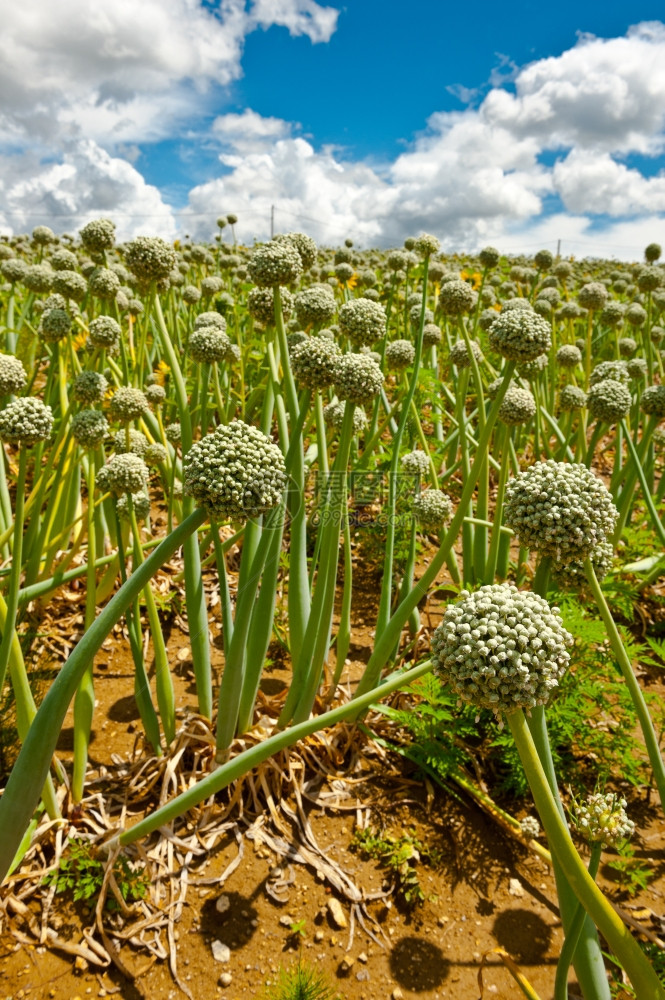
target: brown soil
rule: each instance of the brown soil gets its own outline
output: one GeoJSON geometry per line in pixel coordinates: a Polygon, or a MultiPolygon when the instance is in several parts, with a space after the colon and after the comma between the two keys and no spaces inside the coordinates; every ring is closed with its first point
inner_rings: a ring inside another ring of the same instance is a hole
{"type": "MultiPolygon", "coordinates": [[[[177,976],[193,998],[229,1000],[257,996],[279,970],[301,958],[325,973],[347,1000],[386,1000],[390,998],[513,998],[523,995],[502,960],[501,951],[510,955],[543,1000],[551,998],[561,931],[552,876],[547,863],[514,838],[470,800],[414,778],[399,760],[365,740],[362,755],[349,743],[341,755],[339,775],[330,769],[330,760],[319,762],[330,771],[327,781],[312,788],[302,807],[319,851],[305,863],[297,860],[301,835],[287,817],[296,804],[290,797],[285,810],[242,812],[204,856],[189,860],[187,893],[175,924],[177,976]],[[384,868],[350,848],[354,830],[370,825],[396,836],[407,832],[435,857],[435,864],[414,863],[426,900],[421,906],[405,906],[384,868]],[[355,907],[327,879],[324,861],[345,874],[361,896],[355,907]],[[347,926],[336,927],[327,905],[339,895],[347,926]],[[229,962],[215,961],[212,950],[215,940],[229,947],[229,962]],[[291,844],[291,859],[275,847],[291,844]]],[[[15,916],[5,922],[0,945],[0,997],[72,1000],[116,994],[128,1000],[170,1000],[182,995],[167,961],[126,944],[118,949],[128,976],[115,966],[97,967],[39,944],[26,923],[15,916]]],[[[91,780],[142,750],[141,728],[133,697],[133,667],[125,637],[119,629],[95,660],[97,709],[90,751],[91,780]]],[[[645,804],[640,817],[635,856],[647,861],[655,874],[647,889],[632,899],[619,895],[608,868],[601,869],[601,883],[648,934],[661,933],[665,879],[665,829],[645,804]]],[[[351,688],[371,652],[376,583],[356,566],[353,642],[341,687],[351,688]]],[[[181,719],[196,711],[194,681],[185,624],[174,614],[168,641],[181,719]]],[[[85,944],[84,930],[94,930],[94,909],[64,895],[54,896],[49,923],[63,940],[85,944]]],[[[289,673],[276,648],[262,685],[264,708],[284,694],[289,673]]],[[[218,670],[222,661],[218,608],[213,608],[213,665],[218,670]]],[[[71,717],[60,736],[59,756],[66,763],[71,753],[71,717]]],[[[434,627],[439,618],[436,599],[422,616],[426,632],[434,627]]],[[[38,893],[28,904],[39,925],[42,899],[38,893]]],[[[74,629],[76,608],[70,608],[66,628],[74,629]]],[[[112,938],[117,918],[105,917],[112,938]]],[[[73,590],[61,600],[76,602],[79,595],[73,590]]],[[[62,627],[52,631],[62,644],[62,627]]]]}

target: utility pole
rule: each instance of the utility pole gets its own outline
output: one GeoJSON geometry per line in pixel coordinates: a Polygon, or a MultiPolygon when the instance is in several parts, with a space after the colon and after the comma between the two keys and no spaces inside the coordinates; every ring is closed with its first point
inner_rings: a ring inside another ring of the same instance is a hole
{"type": "Polygon", "coordinates": [[[272,241],[274,234],[274,213],[275,209],[273,204],[271,207],[270,235],[272,241]]]}
{"type": "Polygon", "coordinates": [[[556,255],[558,259],[560,256],[561,239],[558,239],[557,244],[557,253],[556,255]]]}

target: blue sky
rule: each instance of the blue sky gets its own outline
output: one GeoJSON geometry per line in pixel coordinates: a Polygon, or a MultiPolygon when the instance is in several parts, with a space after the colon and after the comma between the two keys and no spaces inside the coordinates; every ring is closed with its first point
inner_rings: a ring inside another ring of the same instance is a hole
{"type": "Polygon", "coordinates": [[[562,242],[563,252],[637,258],[645,241],[662,240],[665,209],[665,27],[660,3],[531,3],[452,5],[420,0],[407,4],[373,0],[321,3],[310,0],[116,0],[102,12],[85,0],[29,0],[7,11],[0,43],[0,86],[7,99],[0,120],[1,229],[20,232],[42,222],[70,231],[98,214],[113,215],[124,237],[145,231],[210,238],[218,214],[236,211],[241,239],[266,238],[273,203],[278,229],[301,229],[330,244],[350,236],[360,245],[393,245],[425,228],[437,233],[449,250],[473,250],[490,241],[514,253],[562,242]]]}

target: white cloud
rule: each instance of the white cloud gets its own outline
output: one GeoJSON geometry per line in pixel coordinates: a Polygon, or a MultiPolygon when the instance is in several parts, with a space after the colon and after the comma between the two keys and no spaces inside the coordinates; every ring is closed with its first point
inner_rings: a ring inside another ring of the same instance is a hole
{"type": "Polygon", "coordinates": [[[501,85],[509,74],[514,80],[514,93],[497,84],[475,110],[432,113],[422,134],[395,161],[374,166],[352,162],[333,149],[321,150],[283,128],[271,144],[270,133],[279,129],[274,119],[257,122],[253,112],[246,125],[261,137],[261,147],[248,157],[241,148],[240,134],[226,136],[236,148],[219,156],[225,169],[223,176],[191,191],[190,208],[204,234],[203,206],[213,203],[239,213],[242,238],[266,237],[271,204],[275,204],[278,229],[298,225],[322,241],[335,242],[349,234],[360,243],[395,244],[422,229],[438,234],[447,249],[473,248],[492,241],[526,249],[545,239],[551,245],[559,239],[602,251],[604,240],[615,255],[622,252],[618,241],[627,238],[626,256],[633,256],[637,232],[656,240],[662,224],[656,213],[665,212],[665,176],[647,177],[620,161],[628,153],[656,155],[665,147],[665,24],[645,23],[632,28],[624,38],[606,39],[582,36],[574,47],[557,57],[542,59],[518,71],[504,58],[505,75],[493,78],[501,85]],[[602,230],[592,224],[592,216],[643,216],[645,221],[627,228],[625,220],[602,230]],[[557,196],[564,209],[555,215],[543,215],[546,200],[557,196]],[[542,153],[559,153],[553,166],[544,166],[542,153]]]}
{"type": "Polygon", "coordinates": [[[216,215],[231,210],[240,216],[239,235],[246,241],[267,236],[272,204],[278,230],[302,228],[322,242],[337,242],[351,235],[358,243],[389,245],[423,229],[437,233],[447,249],[476,248],[487,242],[530,248],[539,240],[590,241],[600,254],[603,240],[630,240],[629,257],[639,236],[662,240],[660,213],[665,211],[665,175],[646,176],[624,162],[629,154],[658,157],[665,151],[665,25],[655,21],[636,25],[622,38],[603,39],[585,35],[570,50],[517,69],[506,55],[490,78],[491,89],[476,107],[456,113],[435,111],[409,147],[391,162],[355,162],[345,150],[316,146],[315,138],[301,136],[299,124],[277,117],[263,117],[251,109],[217,115],[204,137],[199,123],[219,110],[220,90],[241,76],[244,39],[250,31],[278,25],[315,43],[328,41],[337,27],[338,11],[312,0],[221,0],[214,9],[194,0],[122,0],[100,7],[85,0],[27,0],[6,10],[0,40],[0,84],[3,94],[0,134],[5,143],[3,198],[9,223],[25,229],[33,215],[64,214],[72,227],[88,212],[102,211],[128,220],[126,229],[174,232],[174,215],[140,175],[140,148],[148,142],[187,135],[193,157],[200,142],[218,150],[221,176],[192,190],[181,228],[202,237],[212,235],[216,215]],[[600,215],[621,220],[600,232],[592,217],[600,215]]]}
{"type": "Polygon", "coordinates": [[[135,146],[180,135],[215,110],[220,90],[241,76],[244,39],[249,32],[275,24],[315,42],[327,41],[335,29],[338,12],[310,0],[283,0],[267,3],[244,0],[220,0],[213,10],[197,0],[120,0],[100,4],[85,0],[24,0],[4,7],[0,40],[0,149],[4,150],[5,188],[13,193],[5,211],[6,219],[25,219],[49,210],[73,220],[82,219],[97,196],[97,209],[126,216],[134,209],[147,217],[164,219],[165,232],[173,230],[173,219],[156,191],[126,161],[136,157],[135,146]],[[10,176],[32,177],[12,186],[10,176]]]}
{"type": "Polygon", "coordinates": [[[313,43],[328,42],[336,29],[339,13],[335,8],[321,6],[311,0],[254,0],[251,10],[251,17],[262,28],[278,25],[288,28],[292,35],[306,35],[313,43]]]}
{"type": "Polygon", "coordinates": [[[175,236],[176,228],[171,209],[163,201],[157,188],[147,184],[141,174],[126,160],[111,156],[91,140],[76,140],[65,152],[60,162],[44,165],[33,161],[29,170],[25,171],[25,161],[17,162],[16,158],[0,157],[0,173],[5,179],[0,189],[4,212],[4,227],[15,232],[29,231],[37,225],[48,224],[61,231],[74,231],[91,219],[103,214],[112,217],[116,221],[119,239],[127,239],[142,233],[155,233],[170,238],[175,236]]]}
{"type": "Polygon", "coordinates": [[[572,212],[604,214],[615,216],[656,213],[665,211],[665,176],[645,177],[640,172],[614,160],[606,153],[598,154],[581,150],[573,150],[566,158],[556,163],[553,170],[553,183],[564,204],[572,212]]]}

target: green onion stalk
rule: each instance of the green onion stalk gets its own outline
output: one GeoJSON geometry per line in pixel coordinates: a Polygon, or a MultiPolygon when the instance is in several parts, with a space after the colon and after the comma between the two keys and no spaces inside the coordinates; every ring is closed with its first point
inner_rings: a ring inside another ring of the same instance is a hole
{"type": "MultiPolygon", "coordinates": [[[[73,743],[72,798],[75,803],[79,803],[83,796],[89,744],[94,710],[94,684],[93,661],[91,660],[81,678],[74,700],[73,723],[74,721],[73,743]]],[[[85,609],[84,630],[87,631],[93,624],[96,614],[96,533],[94,496],[95,486],[95,466],[90,454],[87,469],[87,544],[86,601],[85,609]]]]}
{"type": "MultiPolygon", "coordinates": [[[[561,816],[523,712],[519,710],[507,714],[506,719],[521,759],[552,854],[557,860],[565,879],[591,919],[603,935],[622,964],[640,998],[658,1000],[665,998],[665,993],[654,970],[639,946],[589,874],[573,843],[566,825],[561,816]]],[[[586,998],[610,996],[605,976],[603,988],[601,976],[596,975],[594,993],[585,991],[586,998]]],[[[575,968],[579,979],[581,963],[575,968]]]]}
{"type": "Polygon", "coordinates": [[[103,609],[72,652],[45,696],[26,736],[0,801],[0,881],[4,879],[40,799],[67,710],[89,663],[125,612],[162,565],[168,561],[189,536],[203,524],[207,514],[201,509],[197,509],[175,529],[127,579],[103,609]]]}
{"type": "MultiPolygon", "coordinates": [[[[659,420],[658,416],[651,415],[644,428],[641,441],[637,450],[622,421],[622,429],[626,444],[631,455],[631,461],[624,466],[624,477],[622,483],[618,474],[612,478],[611,488],[619,514],[619,518],[611,540],[615,548],[620,541],[623,530],[630,516],[634,494],[639,479],[642,485],[643,475],[643,467],[646,460],[649,446],[653,440],[653,435],[659,420]]],[[[646,502],[646,497],[651,495],[647,486],[643,485],[643,494],[646,502]]],[[[660,535],[660,530],[657,526],[660,518],[656,517],[654,521],[654,528],[660,535]]]]}
{"type": "Polygon", "coordinates": [[[591,559],[587,558],[584,564],[585,575],[597,606],[603,620],[613,653],[618,664],[630,695],[639,722],[662,807],[665,813],[665,766],[660,749],[659,742],[643,693],[633,671],[631,662],[596,575],[591,559]]]}
{"type": "Polygon", "coordinates": [[[383,669],[388,662],[392,652],[400,638],[401,632],[411,613],[433,584],[450,553],[461,528],[481,470],[484,457],[488,449],[500,406],[515,370],[515,363],[509,360],[505,367],[503,379],[479,437],[473,465],[465,480],[458,506],[439,548],[423,575],[415,584],[409,595],[400,604],[381,633],[377,627],[375,646],[358,685],[357,694],[362,695],[374,688],[378,683],[383,669]]]}
{"type": "MultiPolygon", "coordinates": [[[[175,694],[163,632],[153,592],[149,582],[142,592],[145,603],[153,649],[155,674],[155,686],[160,717],[167,747],[175,737],[175,694]]],[[[141,538],[132,497],[128,494],[128,505],[133,544],[133,571],[144,562],[141,538]]]]}
{"type": "MultiPolygon", "coordinates": [[[[301,651],[311,607],[307,560],[307,523],[304,499],[304,461],[302,445],[293,452],[291,475],[292,479],[288,492],[288,506],[290,521],[290,561],[288,597],[289,640],[292,659],[297,660],[301,651]]],[[[292,437],[299,422],[300,411],[296,389],[290,363],[282,310],[280,285],[275,285],[274,290],[274,312],[286,398],[292,437]]],[[[286,441],[284,450],[285,455],[291,441],[286,441]]],[[[302,429],[301,422],[299,439],[301,441],[302,429]]]]}
{"type": "MultiPolygon", "coordinates": [[[[568,1000],[568,975],[582,931],[586,916],[586,911],[579,902],[568,930],[558,959],[555,977],[554,1000],[568,1000]]],[[[588,865],[588,873],[595,882],[602,852],[602,843],[593,843],[591,855],[588,865]]]]}
{"type": "MultiPolygon", "coordinates": [[[[197,535],[195,531],[186,537],[183,549],[185,572],[185,596],[198,703],[200,713],[207,718],[212,717],[212,674],[210,658],[209,627],[197,535]]],[[[186,388],[178,359],[167,329],[159,298],[153,286],[151,297],[159,341],[170,368],[174,384],[181,425],[183,459],[192,446],[192,432],[186,388]]],[[[194,512],[192,497],[184,496],[182,505],[184,518],[187,522],[194,512]]]]}
{"type": "Polygon", "coordinates": [[[423,338],[427,299],[427,284],[429,261],[429,254],[423,262],[423,290],[419,324],[415,347],[415,353],[409,385],[401,406],[397,429],[393,437],[390,467],[388,475],[388,502],[385,550],[379,606],[377,618],[377,634],[385,628],[390,617],[392,605],[393,585],[393,570],[395,535],[395,520],[401,444],[417,385],[422,358],[423,338]]]}
{"type": "Polygon", "coordinates": [[[16,634],[15,625],[18,608],[18,598],[23,558],[24,512],[28,457],[28,448],[20,443],[19,448],[13,534],[12,561],[7,590],[5,623],[0,644],[0,695],[3,690],[12,647],[13,640],[16,634]]]}
{"type": "Polygon", "coordinates": [[[219,792],[280,751],[294,745],[304,738],[364,711],[394,691],[411,683],[431,670],[431,661],[427,660],[408,670],[395,672],[379,687],[361,697],[357,696],[349,702],[284,730],[279,731],[251,748],[240,753],[137,824],[111,838],[105,845],[108,852],[131,844],[151,834],[219,792]]]}
{"type": "Polygon", "coordinates": [[[297,723],[309,717],[321,680],[322,671],[328,652],[335,598],[340,534],[343,527],[347,500],[347,487],[348,463],[353,433],[354,401],[346,400],[337,454],[328,479],[319,518],[319,532],[320,540],[318,570],[312,598],[311,608],[299,657],[293,663],[292,682],[278,724],[284,728],[293,718],[297,723]]]}
{"type": "MultiPolygon", "coordinates": [[[[137,594],[125,612],[125,617],[134,667],[134,694],[145,735],[157,756],[161,756],[161,736],[158,717],[152,700],[149,683],[143,652],[143,644],[140,618],[139,595],[137,594]]],[[[115,517],[118,553],[125,551],[125,541],[119,517],[116,510],[115,517]]],[[[126,583],[128,578],[124,559],[119,559],[119,567],[122,584],[126,583]]],[[[131,494],[127,494],[128,506],[132,503],[131,494]]]]}

